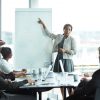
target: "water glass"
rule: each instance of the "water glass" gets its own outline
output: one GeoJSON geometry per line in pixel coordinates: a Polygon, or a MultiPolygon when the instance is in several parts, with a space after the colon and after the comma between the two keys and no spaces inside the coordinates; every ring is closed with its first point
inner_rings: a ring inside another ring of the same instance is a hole
{"type": "Polygon", "coordinates": [[[76,74],[73,75],[74,79],[74,82],[78,81],[78,75],[76,74]]]}
{"type": "Polygon", "coordinates": [[[32,74],[34,78],[36,75],[36,70],[35,71],[34,69],[32,74]]]}

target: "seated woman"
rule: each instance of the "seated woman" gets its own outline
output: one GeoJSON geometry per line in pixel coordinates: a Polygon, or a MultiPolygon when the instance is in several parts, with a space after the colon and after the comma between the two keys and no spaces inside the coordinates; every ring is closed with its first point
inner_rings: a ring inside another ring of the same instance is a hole
{"type": "Polygon", "coordinates": [[[8,61],[9,61],[10,58],[12,58],[12,50],[8,47],[2,47],[1,49],[1,53],[3,58],[1,59],[0,60],[0,71],[5,72],[3,73],[8,74],[12,72],[15,76],[16,77],[24,76],[26,74],[27,70],[25,69],[20,70],[22,71],[17,71],[13,70],[11,66],[8,61]]]}

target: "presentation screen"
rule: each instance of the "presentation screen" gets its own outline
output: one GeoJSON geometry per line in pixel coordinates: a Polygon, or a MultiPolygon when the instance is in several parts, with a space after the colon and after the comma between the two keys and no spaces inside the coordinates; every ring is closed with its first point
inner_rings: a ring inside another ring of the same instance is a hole
{"type": "Polygon", "coordinates": [[[47,26],[49,31],[52,31],[52,9],[46,9],[34,8],[36,9],[29,8],[25,9],[21,8],[22,9],[16,9],[15,14],[15,48],[14,55],[15,53],[14,62],[16,69],[23,68],[33,69],[34,68],[48,67],[51,63],[52,59],[52,51],[53,43],[52,39],[46,36],[42,29],[41,25],[37,22],[38,20],[38,18],[40,18],[44,21],[47,26]]]}

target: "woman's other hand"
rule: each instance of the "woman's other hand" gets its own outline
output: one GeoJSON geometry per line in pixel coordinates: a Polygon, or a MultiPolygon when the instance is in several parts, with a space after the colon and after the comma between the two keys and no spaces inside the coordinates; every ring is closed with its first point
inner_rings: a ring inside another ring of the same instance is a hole
{"type": "Polygon", "coordinates": [[[64,53],[66,52],[66,50],[62,48],[59,48],[59,52],[64,53]]]}
{"type": "Polygon", "coordinates": [[[0,40],[0,46],[4,45],[6,43],[2,40],[0,40]]]}

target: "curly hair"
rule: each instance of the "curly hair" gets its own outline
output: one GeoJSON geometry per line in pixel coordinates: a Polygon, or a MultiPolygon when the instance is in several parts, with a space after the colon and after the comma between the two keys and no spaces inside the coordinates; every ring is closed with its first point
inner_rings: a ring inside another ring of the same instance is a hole
{"type": "Polygon", "coordinates": [[[71,24],[65,24],[63,28],[64,29],[69,26],[70,28],[71,26],[71,32],[73,28],[71,24]]]}
{"type": "Polygon", "coordinates": [[[8,57],[10,53],[11,54],[12,53],[11,48],[7,47],[2,47],[1,49],[1,53],[4,59],[8,57]]]}

